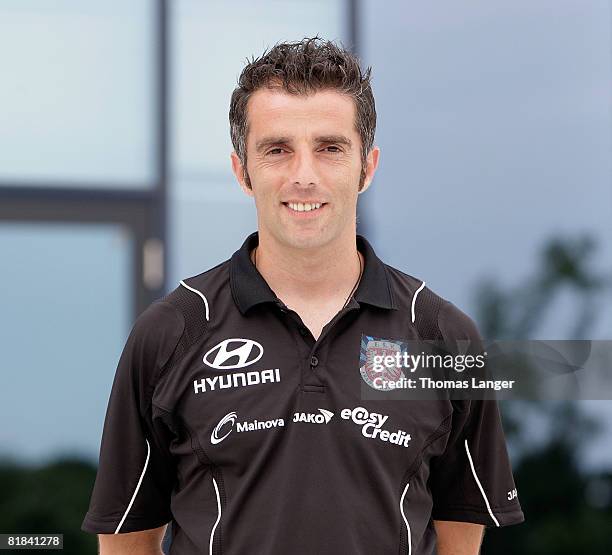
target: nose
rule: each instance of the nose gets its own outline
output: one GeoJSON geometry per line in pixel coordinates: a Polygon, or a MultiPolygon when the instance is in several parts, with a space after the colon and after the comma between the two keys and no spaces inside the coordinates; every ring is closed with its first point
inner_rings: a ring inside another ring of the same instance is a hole
{"type": "Polygon", "coordinates": [[[289,178],[292,183],[297,186],[308,187],[315,185],[318,181],[314,154],[308,150],[303,151],[297,151],[294,155],[289,168],[289,178]]]}

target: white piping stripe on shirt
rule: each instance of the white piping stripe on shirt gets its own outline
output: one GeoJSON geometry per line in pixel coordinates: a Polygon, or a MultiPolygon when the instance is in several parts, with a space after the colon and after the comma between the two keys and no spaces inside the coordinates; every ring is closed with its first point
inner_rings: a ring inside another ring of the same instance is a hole
{"type": "Polygon", "coordinates": [[[209,546],[209,554],[212,555],[213,553],[213,544],[214,534],[221,517],[221,505],[219,491],[216,481],[214,477],[212,477],[212,481],[214,486],[217,502],[218,517],[212,529],[210,537],[209,546]]]}
{"type": "Polygon", "coordinates": [[[409,486],[409,481],[405,487],[400,500],[400,511],[406,526],[408,539],[408,555],[411,555],[411,530],[408,522],[404,512],[403,505],[404,498],[409,486]]]}
{"type": "Polygon", "coordinates": [[[414,295],[412,300],[411,311],[412,323],[414,323],[415,319],[415,304],[418,293],[425,287],[425,281],[422,282],[422,283],[416,291],[414,295]]]}
{"type": "Polygon", "coordinates": [[[180,284],[187,288],[189,290],[199,295],[203,300],[205,304],[206,316],[206,320],[209,321],[209,307],[208,302],[206,298],[203,293],[196,289],[188,285],[182,280],[181,279],[180,284]]]}
{"type": "Polygon", "coordinates": [[[489,513],[495,524],[498,528],[500,526],[498,521],[494,515],[492,511],[487,497],[482,486],[480,481],[477,476],[472,458],[470,452],[468,444],[467,439],[465,439],[465,447],[466,451],[474,478],[477,484],[484,499],[487,508],[489,513]]]}
{"type": "Polygon", "coordinates": [[[150,445],[147,439],[145,439],[147,446],[147,454],[144,466],[140,477],[136,487],[129,504],[125,512],[114,533],[118,534],[121,527],[135,499],[140,487],[146,471],[148,464],[150,456],[150,445]]]}

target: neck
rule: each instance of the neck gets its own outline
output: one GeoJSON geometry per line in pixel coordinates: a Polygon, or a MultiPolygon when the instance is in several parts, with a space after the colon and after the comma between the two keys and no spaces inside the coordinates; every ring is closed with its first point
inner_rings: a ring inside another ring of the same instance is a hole
{"type": "Polygon", "coordinates": [[[330,303],[342,305],[350,294],[358,280],[364,263],[362,254],[357,251],[355,230],[351,233],[347,233],[326,245],[309,248],[292,247],[280,243],[264,232],[259,232],[259,242],[255,255],[250,258],[255,259],[257,268],[275,294],[289,306],[299,303],[330,303]]]}

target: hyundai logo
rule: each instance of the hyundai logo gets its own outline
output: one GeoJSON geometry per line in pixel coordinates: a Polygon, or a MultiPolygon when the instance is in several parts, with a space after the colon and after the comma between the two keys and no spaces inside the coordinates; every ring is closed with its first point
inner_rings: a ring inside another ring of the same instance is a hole
{"type": "Polygon", "coordinates": [[[203,362],[213,368],[220,370],[226,370],[246,367],[258,361],[263,355],[263,348],[260,343],[253,340],[240,338],[232,338],[224,340],[209,350],[203,357],[203,362]]]}

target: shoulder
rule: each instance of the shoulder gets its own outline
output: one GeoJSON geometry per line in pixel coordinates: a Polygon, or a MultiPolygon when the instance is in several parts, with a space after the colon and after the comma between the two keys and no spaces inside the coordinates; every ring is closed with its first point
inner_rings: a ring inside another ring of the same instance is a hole
{"type": "Polygon", "coordinates": [[[139,336],[149,339],[149,346],[145,346],[148,351],[155,350],[154,344],[158,345],[156,358],[160,370],[172,367],[195,341],[207,332],[214,304],[227,289],[228,261],[225,261],[202,273],[181,279],[174,289],[148,307],[138,319],[139,336]]]}
{"type": "Polygon", "coordinates": [[[473,319],[453,303],[428,286],[424,279],[411,275],[391,266],[385,264],[386,270],[393,293],[400,310],[410,310],[414,317],[414,324],[418,327],[422,337],[429,339],[437,337],[445,341],[452,340],[480,340],[478,329],[473,319]]]}
{"type": "Polygon", "coordinates": [[[480,340],[480,335],[476,323],[472,318],[450,301],[444,300],[440,308],[438,315],[438,323],[444,339],[475,340],[480,340]]]}
{"type": "Polygon", "coordinates": [[[196,275],[189,276],[180,280],[176,287],[160,300],[172,305],[182,316],[188,331],[193,328],[200,330],[206,327],[211,317],[212,306],[229,291],[229,260],[225,260],[213,267],[196,275]]]}
{"type": "Polygon", "coordinates": [[[400,307],[411,302],[413,298],[423,290],[424,280],[409,274],[385,263],[384,265],[389,283],[396,301],[400,307]]]}
{"type": "Polygon", "coordinates": [[[398,309],[408,315],[412,324],[416,327],[419,337],[425,340],[436,340],[441,338],[439,326],[439,313],[446,300],[426,285],[425,280],[406,273],[396,268],[385,264],[390,287],[398,309]]]}
{"type": "Polygon", "coordinates": [[[126,353],[131,357],[131,362],[139,368],[140,373],[148,374],[142,377],[149,383],[155,379],[157,373],[167,364],[180,341],[184,331],[185,323],[183,316],[174,305],[159,298],[149,305],[137,318],[133,325],[128,339],[126,353]]]}
{"type": "Polygon", "coordinates": [[[231,259],[227,259],[210,268],[197,274],[185,277],[180,281],[190,286],[196,288],[208,288],[220,283],[224,283],[228,279],[229,274],[231,259]]]}
{"type": "Polygon", "coordinates": [[[162,370],[185,346],[185,341],[194,337],[205,328],[208,320],[208,296],[212,285],[224,280],[220,276],[226,267],[226,261],[202,273],[182,279],[172,290],[149,305],[137,318],[132,328],[128,341],[132,351],[141,358],[142,368],[153,374],[153,369],[162,370]]]}

